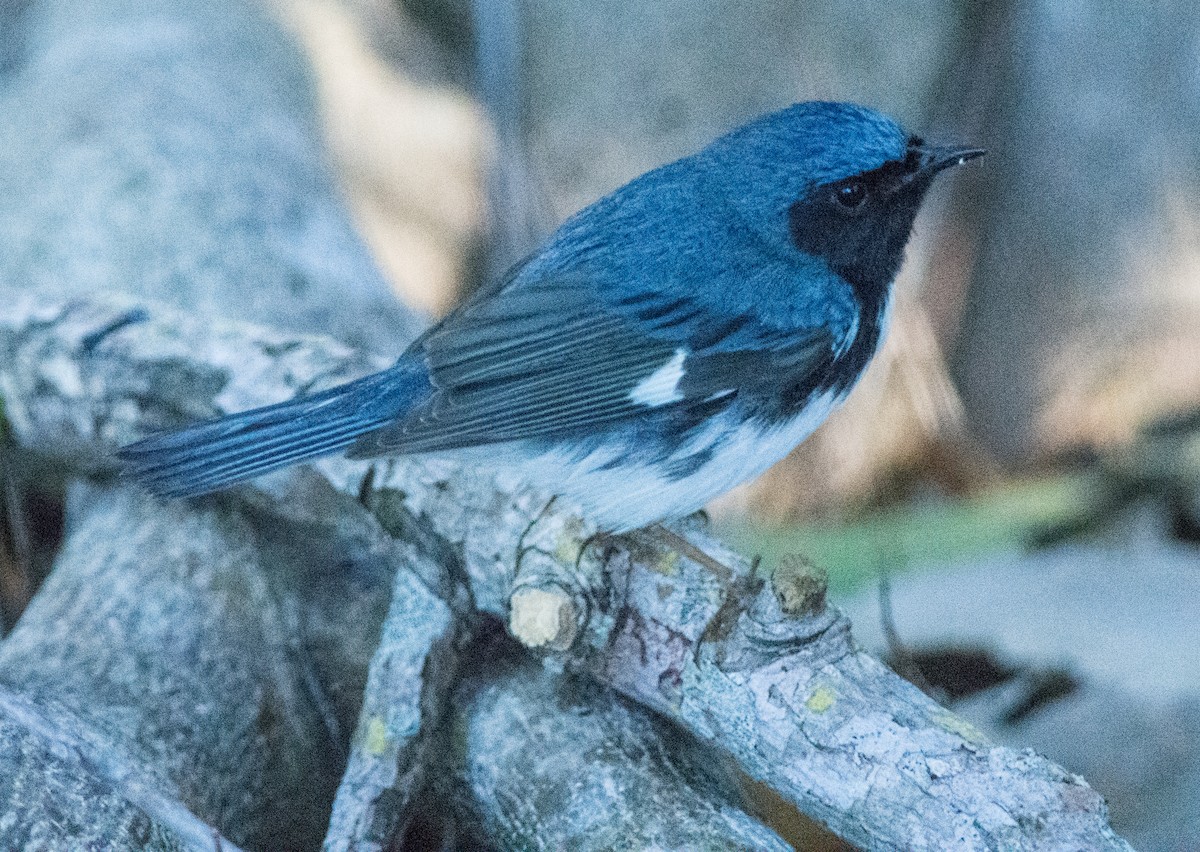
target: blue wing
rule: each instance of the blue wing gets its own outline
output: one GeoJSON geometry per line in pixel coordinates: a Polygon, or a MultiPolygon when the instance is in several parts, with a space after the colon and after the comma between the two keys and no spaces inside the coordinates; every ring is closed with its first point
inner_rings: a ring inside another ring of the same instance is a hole
{"type": "Polygon", "coordinates": [[[409,355],[424,358],[434,392],[425,402],[394,423],[361,436],[348,451],[351,457],[436,451],[530,438],[554,438],[626,421],[666,408],[708,417],[741,398],[780,394],[780,388],[814,387],[832,360],[835,337],[825,327],[786,332],[749,315],[718,317],[691,298],[648,293],[626,298],[607,297],[583,278],[559,276],[495,290],[457,310],[415,344],[409,355]]]}

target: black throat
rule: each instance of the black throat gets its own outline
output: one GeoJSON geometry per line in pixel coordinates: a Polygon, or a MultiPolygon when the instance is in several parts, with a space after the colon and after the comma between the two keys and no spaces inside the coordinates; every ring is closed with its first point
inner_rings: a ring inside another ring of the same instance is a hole
{"type": "Polygon", "coordinates": [[[858,378],[875,352],[882,333],[882,321],[893,281],[903,261],[905,248],[918,208],[929,182],[919,179],[895,186],[896,174],[910,165],[904,161],[895,161],[853,179],[865,183],[872,194],[859,210],[842,210],[832,197],[838,186],[847,182],[818,187],[789,208],[789,226],[792,242],[800,251],[823,259],[834,272],[849,284],[856,299],[859,315],[857,333],[847,350],[831,362],[826,386],[847,390],[858,378]]]}

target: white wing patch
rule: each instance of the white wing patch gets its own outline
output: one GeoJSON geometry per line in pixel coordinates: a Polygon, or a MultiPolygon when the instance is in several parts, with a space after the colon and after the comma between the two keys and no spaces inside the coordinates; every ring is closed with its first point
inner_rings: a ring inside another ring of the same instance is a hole
{"type": "Polygon", "coordinates": [[[630,393],[629,398],[632,402],[651,407],[657,407],[682,400],[684,396],[679,390],[679,384],[686,372],[684,365],[688,352],[685,348],[676,349],[671,359],[636,385],[630,393]]]}

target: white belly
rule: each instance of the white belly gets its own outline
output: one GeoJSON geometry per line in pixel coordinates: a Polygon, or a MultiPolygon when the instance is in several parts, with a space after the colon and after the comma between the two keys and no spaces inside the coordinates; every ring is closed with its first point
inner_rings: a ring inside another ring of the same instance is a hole
{"type": "Polygon", "coordinates": [[[578,503],[594,521],[609,532],[622,532],[690,515],[716,497],[761,474],[810,435],[845,396],[831,391],[812,399],[799,415],[787,423],[767,429],[748,424],[729,425],[734,416],[726,412],[671,456],[671,460],[681,460],[714,447],[711,458],[688,475],[675,480],[646,465],[620,462],[623,453],[615,449],[600,449],[580,459],[564,452],[550,452],[522,465],[521,474],[550,493],[561,494],[578,503]]]}

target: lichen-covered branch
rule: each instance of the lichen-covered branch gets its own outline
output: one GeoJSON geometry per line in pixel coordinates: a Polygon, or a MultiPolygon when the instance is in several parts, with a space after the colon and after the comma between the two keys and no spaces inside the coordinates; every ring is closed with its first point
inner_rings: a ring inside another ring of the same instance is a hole
{"type": "MultiPolygon", "coordinates": [[[[394,836],[402,833],[412,813],[412,804],[425,784],[432,730],[439,724],[445,698],[452,686],[463,629],[462,615],[454,612],[446,602],[420,581],[418,572],[404,570],[397,573],[379,647],[374,654],[349,760],[338,790],[324,844],[325,852],[374,852],[388,848],[394,836]]],[[[429,558],[412,553],[409,564],[429,558]]]]}
{"type": "MultiPolygon", "coordinates": [[[[1107,825],[1104,802],[1086,783],[1038,756],[986,744],[970,727],[853,646],[845,619],[824,605],[820,586],[803,568],[782,572],[763,584],[742,560],[697,529],[607,539],[568,506],[483,470],[412,460],[381,460],[364,484],[369,465],[331,458],[308,469],[268,477],[243,492],[253,501],[269,502],[310,482],[326,480],[346,495],[362,496],[385,529],[418,529],[453,547],[477,607],[507,618],[513,589],[542,588],[560,617],[567,606],[575,637],[544,629],[545,648],[559,646],[564,659],[733,755],[744,769],[851,842],[868,849],[1011,848],[1127,849],[1107,825]]],[[[0,386],[17,440],[33,449],[100,468],[99,450],[158,426],[182,421],[181,410],[229,411],[285,398],[301,388],[343,379],[364,368],[347,350],[318,339],[289,336],[242,325],[193,322],[160,306],[115,299],[51,306],[22,301],[0,312],[0,386]],[[135,306],[147,317],[87,349],[81,343],[135,306]]],[[[364,511],[348,500],[338,511],[364,511]]]]}

